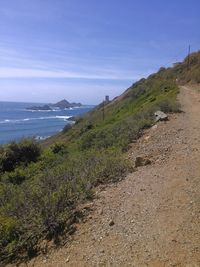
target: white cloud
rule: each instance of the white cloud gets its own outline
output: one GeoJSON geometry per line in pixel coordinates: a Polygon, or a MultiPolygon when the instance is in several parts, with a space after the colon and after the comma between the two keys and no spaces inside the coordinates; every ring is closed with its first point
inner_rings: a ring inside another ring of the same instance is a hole
{"type": "MultiPolygon", "coordinates": [[[[0,43],[0,53],[1,59],[0,74],[0,78],[46,78],[50,79],[53,78],[60,79],[58,78],[73,79],[108,80],[128,80],[133,81],[149,75],[150,71],[149,70],[145,72],[133,71],[132,67],[134,64],[129,62],[124,57],[123,62],[118,58],[104,58],[92,60],[89,58],[79,55],[79,57],[62,54],[62,50],[50,51],[46,48],[46,50],[48,61],[41,57],[38,59],[40,53],[35,55],[29,51],[23,51],[22,53],[21,48],[13,49],[13,44],[9,45],[9,44],[0,43]],[[55,55],[55,58],[51,58],[51,55],[55,55]],[[123,67],[125,63],[126,67],[123,67]]],[[[44,55],[45,49],[42,49],[41,54],[44,55]]]]}
{"type": "Polygon", "coordinates": [[[35,69],[25,68],[6,68],[0,67],[0,78],[54,78],[64,78],[69,79],[67,78],[78,79],[85,79],[98,80],[96,79],[105,80],[136,80],[142,77],[138,74],[133,75],[133,73],[129,71],[125,72],[118,70],[106,69],[108,70],[102,69],[104,70],[98,70],[98,72],[75,72],[67,71],[59,70],[61,71],[35,69]]]}

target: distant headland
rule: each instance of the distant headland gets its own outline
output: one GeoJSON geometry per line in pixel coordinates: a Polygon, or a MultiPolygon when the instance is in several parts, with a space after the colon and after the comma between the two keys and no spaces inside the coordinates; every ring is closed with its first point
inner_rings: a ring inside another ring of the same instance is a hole
{"type": "Polygon", "coordinates": [[[62,100],[54,104],[47,104],[40,106],[34,106],[25,108],[28,110],[37,111],[50,111],[54,109],[54,108],[58,108],[58,109],[62,110],[75,107],[79,107],[83,105],[80,103],[74,103],[76,102],[71,103],[69,102],[65,99],[62,100]]]}

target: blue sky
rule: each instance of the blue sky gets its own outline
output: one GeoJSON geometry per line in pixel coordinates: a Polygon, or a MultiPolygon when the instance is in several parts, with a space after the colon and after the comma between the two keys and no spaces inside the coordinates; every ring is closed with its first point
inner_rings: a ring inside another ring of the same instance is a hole
{"type": "Polygon", "coordinates": [[[85,104],[98,104],[107,94],[113,97],[120,94],[135,81],[154,72],[161,66],[170,66],[173,62],[181,60],[186,55],[189,43],[193,51],[200,49],[200,34],[199,30],[200,20],[200,0],[170,0],[166,1],[156,0],[45,0],[0,0],[0,101],[55,102],[63,98],[73,101],[79,101],[85,104]]]}

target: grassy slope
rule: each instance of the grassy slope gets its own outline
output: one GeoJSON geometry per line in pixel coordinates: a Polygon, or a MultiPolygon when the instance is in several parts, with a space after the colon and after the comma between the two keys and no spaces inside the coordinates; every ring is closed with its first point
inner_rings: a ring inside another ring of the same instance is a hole
{"type": "MultiPolygon", "coordinates": [[[[159,72],[139,81],[126,90],[123,94],[104,106],[102,104],[78,120],[74,126],[49,139],[38,161],[26,164],[20,158],[12,171],[1,171],[0,196],[0,260],[9,261],[21,257],[31,257],[40,250],[39,243],[40,239],[52,239],[57,243],[62,235],[72,230],[72,224],[75,217],[74,212],[78,204],[93,196],[93,188],[98,184],[117,180],[133,167],[123,159],[123,152],[128,148],[128,144],[139,137],[145,127],[149,127],[154,121],[153,112],[158,109],[168,112],[178,111],[178,106],[175,99],[179,89],[177,83],[199,82],[200,72],[200,52],[190,55],[190,66],[188,70],[187,59],[182,63],[172,68],[165,69],[161,68],[159,72]],[[103,120],[103,108],[105,116],[103,120]]],[[[0,164],[8,153],[14,153],[9,145],[0,150],[0,164]]]]}
{"type": "Polygon", "coordinates": [[[134,84],[121,95],[111,102],[104,105],[102,104],[90,112],[83,118],[77,121],[73,128],[64,133],[58,135],[49,140],[48,143],[50,144],[56,141],[61,141],[66,143],[79,141],[80,145],[87,146],[86,142],[92,142],[91,146],[95,146],[99,147],[104,146],[110,146],[114,143],[116,147],[117,133],[122,141],[123,138],[121,130],[125,130],[126,127],[132,127],[136,129],[132,131],[133,139],[137,137],[133,135],[138,131],[137,127],[142,128],[147,126],[152,123],[152,112],[160,107],[165,111],[172,111],[175,109],[176,95],[178,91],[178,88],[173,79],[166,77],[163,73],[167,73],[167,69],[158,73],[151,76],[147,79],[143,79],[134,84]],[[142,126],[140,121],[135,117],[143,117],[144,121],[144,125],[142,126]],[[108,133],[114,135],[114,140],[108,140],[108,133]],[[98,144],[99,140],[98,139],[104,137],[104,144],[98,144]],[[104,114],[104,120],[103,117],[103,112],[104,114]]]}
{"type": "MultiPolygon", "coordinates": [[[[144,127],[150,123],[151,119],[149,115],[152,111],[159,107],[167,112],[176,110],[175,100],[177,92],[178,92],[177,83],[187,83],[189,82],[200,83],[200,52],[189,55],[189,69],[188,66],[188,57],[181,63],[172,68],[165,69],[161,68],[159,72],[150,76],[146,79],[143,79],[134,84],[121,95],[109,104],[104,107],[105,119],[103,122],[103,107],[100,106],[86,116],[86,118],[76,126],[74,128],[69,134],[63,135],[65,141],[73,135],[76,139],[81,137],[79,135],[85,136],[84,131],[88,130],[84,128],[88,125],[90,126],[89,132],[95,133],[95,140],[97,135],[104,132],[116,130],[121,131],[118,126],[126,122],[133,127],[132,124],[136,125],[138,121],[134,120],[134,115],[140,114],[147,119],[144,123],[144,127]]],[[[138,126],[142,128],[142,125],[138,126]]],[[[73,136],[71,140],[73,140],[73,136]]]]}

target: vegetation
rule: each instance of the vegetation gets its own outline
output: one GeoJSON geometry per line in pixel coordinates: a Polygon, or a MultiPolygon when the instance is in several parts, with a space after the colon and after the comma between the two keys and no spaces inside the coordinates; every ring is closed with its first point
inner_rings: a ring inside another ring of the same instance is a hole
{"type": "Polygon", "coordinates": [[[112,150],[98,152],[93,150],[82,153],[76,153],[70,156],[61,156],[56,153],[56,157],[50,150],[43,157],[43,159],[34,164],[30,164],[26,170],[20,177],[25,177],[20,185],[15,182],[16,178],[17,173],[23,170],[17,168],[14,172],[3,175],[0,192],[1,217],[0,230],[0,255],[3,260],[15,258],[17,256],[32,256],[37,252],[38,246],[38,241],[43,238],[48,239],[53,239],[56,243],[59,242],[59,234],[64,231],[70,231],[72,222],[74,219],[75,206],[80,202],[91,198],[93,193],[92,188],[97,184],[116,180],[126,172],[129,168],[128,163],[122,161],[117,157],[117,152],[112,150]],[[50,163],[52,158],[55,162],[50,163]],[[48,161],[48,168],[45,166],[48,161]],[[14,176],[15,179],[9,179],[14,176]]]}
{"type": "Polygon", "coordinates": [[[176,64],[175,68],[174,69],[174,73],[177,77],[179,83],[183,84],[188,83],[200,83],[200,51],[193,53],[184,59],[183,63],[176,64]]]}
{"type": "Polygon", "coordinates": [[[37,161],[38,157],[40,156],[41,150],[38,144],[32,140],[24,139],[19,142],[20,143],[12,142],[5,146],[0,148],[0,172],[3,172],[10,171],[14,170],[17,165],[21,165],[22,164],[25,166],[29,164],[31,162],[37,161]]]}
{"type": "Polygon", "coordinates": [[[94,187],[102,183],[115,182],[133,169],[130,163],[125,160],[123,152],[127,150],[129,143],[141,136],[143,130],[154,123],[154,112],[158,109],[168,112],[176,112],[180,110],[176,98],[178,91],[178,83],[192,82],[199,82],[199,62],[200,52],[190,55],[190,66],[187,65],[187,58],[181,63],[172,68],[161,68],[157,73],[150,76],[146,79],[142,79],[131,86],[123,94],[107,104],[103,103],[84,116],[77,119],[73,126],[66,126],[62,133],[51,138],[42,144],[42,150],[39,144],[32,140],[23,140],[18,143],[13,142],[0,148],[0,260],[5,262],[22,258],[28,258],[36,254],[40,248],[40,241],[44,239],[59,243],[63,234],[73,231],[73,223],[76,218],[78,204],[93,197],[94,187]]]}

